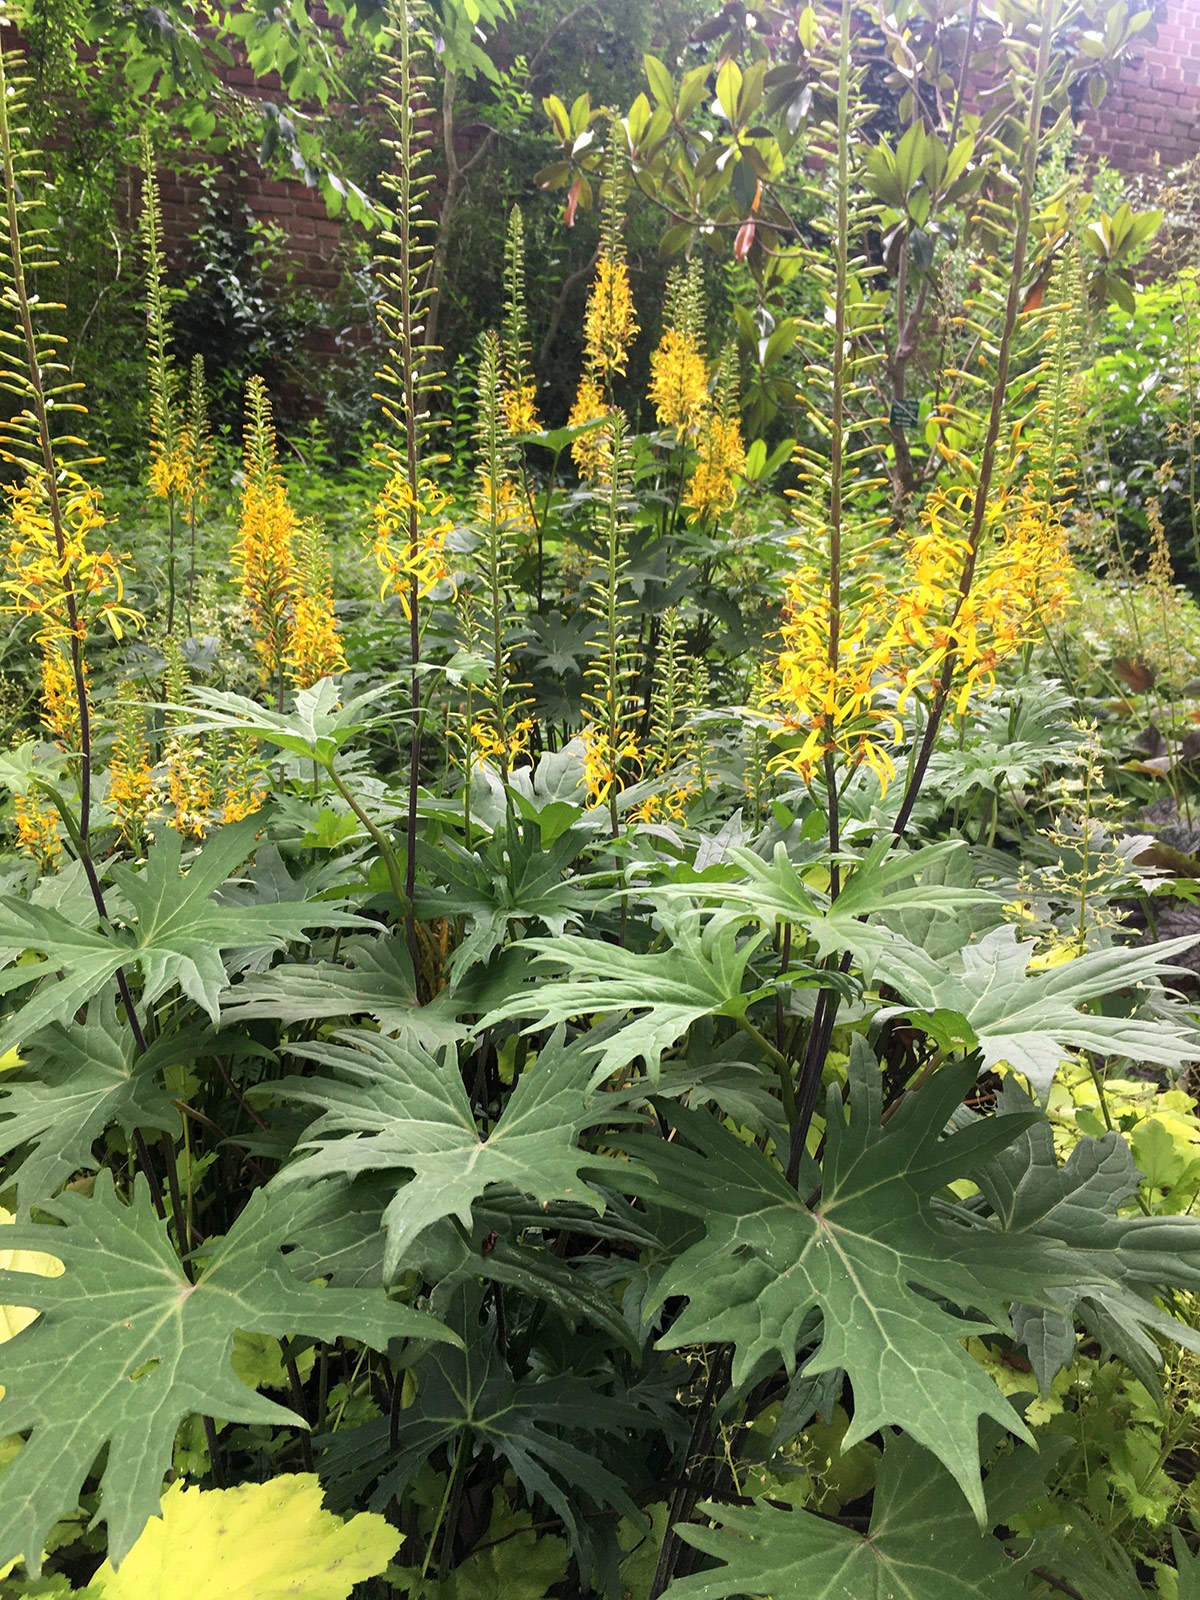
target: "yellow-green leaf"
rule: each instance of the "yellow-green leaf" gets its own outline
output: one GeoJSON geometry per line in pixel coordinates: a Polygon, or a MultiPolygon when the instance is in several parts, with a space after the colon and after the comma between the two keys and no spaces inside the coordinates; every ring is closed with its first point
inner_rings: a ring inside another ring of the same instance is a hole
{"type": "Polygon", "coordinates": [[[150,1521],[117,1571],[106,1561],[91,1583],[105,1600],[347,1600],[354,1585],[381,1574],[400,1546],[402,1536],[380,1515],[362,1512],[345,1521],[322,1508],[320,1483],[314,1474],[283,1476],[226,1490],[204,1490],[175,1483],[163,1494],[161,1518],[150,1521]]]}

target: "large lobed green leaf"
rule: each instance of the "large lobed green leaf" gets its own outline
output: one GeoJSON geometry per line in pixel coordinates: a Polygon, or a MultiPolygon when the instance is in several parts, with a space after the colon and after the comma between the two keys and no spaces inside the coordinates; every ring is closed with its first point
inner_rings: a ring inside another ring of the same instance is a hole
{"type": "Polygon", "coordinates": [[[1018,940],[1014,927],[1005,924],[954,954],[938,957],[902,940],[880,951],[875,975],[893,987],[906,1003],[894,1010],[907,1014],[952,1013],[966,1021],[963,1042],[981,1052],[985,1066],[1007,1064],[1023,1074],[1044,1099],[1062,1061],[1080,1050],[1176,1067],[1200,1056],[1200,1041],[1194,1029],[1153,1018],[1113,1015],[1082,1009],[1137,985],[1157,986],[1163,976],[1174,972],[1170,959],[1195,944],[1189,936],[1142,948],[1116,947],[1097,950],[1053,968],[1029,971],[1036,945],[1018,940]]]}
{"type": "Polygon", "coordinates": [[[744,1508],[706,1507],[717,1527],[681,1526],[677,1531],[690,1544],[722,1562],[721,1568],[673,1582],[666,1592],[669,1600],[724,1600],[749,1594],[768,1594],[780,1600],[938,1600],[1025,1600],[1026,1592],[1011,1558],[997,1539],[979,1529],[956,1496],[952,1480],[906,1437],[891,1437],[887,1443],[878,1474],[869,1529],[863,1533],[801,1510],[783,1510],[762,1502],[744,1508]]]}
{"type": "Polygon", "coordinates": [[[383,1213],[387,1239],[383,1270],[389,1282],[399,1271],[414,1240],[439,1220],[453,1215],[470,1228],[472,1203],[491,1185],[509,1185],[543,1203],[576,1200],[601,1211],[604,1203],[580,1172],[617,1164],[580,1150],[579,1133],[609,1113],[588,1095],[591,1059],[582,1044],[564,1047],[561,1029],[522,1072],[495,1126],[486,1135],[478,1128],[453,1050],[434,1055],[413,1042],[396,1041],[363,1031],[343,1034],[344,1043],[306,1046],[303,1053],[337,1075],[284,1080],[273,1092],[321,1108],[322,1114],[304,1136],[308,1152],[279,1175],[283,1184],[376,1171],[411,1173],[383,1213]]]}
{"type": "Polygon", "coordinates": [[[22,1068],[0,1076],[0,1157],[24,1151],[5,1171],[5,1182],[16,1184],[18,1207],[22,1210],[51,1196],[77,1171],[97,1169],[92,1146],[110,1126],[119,1126],[127,1135],[140,1128],[177,1134],[181,1117],[162,1081],[160,1066],[164,1052],[161,1041],[139,1058],[131,1032],[110,995],[92,1001],[85,1021],[68,1027],[52,1026],[33,1038],[25,1048],[22,1068]]]}
{"type": "Polygon", "coordinates": [[[214,1246],[195,1282],[189,1283],[141,1178],[129,1206],[117,1198],[110,1173],[101,1171],[91,1200],[69,1192],[43,1205],[61,1224],[18,1224],[6,1230],[5,1243],[57,1257],[67,1270],[54,1279],[23,1272],[0,1272],[0,1302],[28,1306],[43,1314],[0,1349],[0,1436],[27,1432],[28,1438],[0,1479],[0,1564],[23,1555],[36,1571],[47,1534],[57,1519],[74,1510],[85,1477],[106,1448],[97,1517],[109,1525],[109,1559],[119,1563],[157,1507],[178,1424],[194,1412],[232,1421],[303,1425],[294,1414],[240,1383],[230,1362],[235,1331],[323,1339],[354,1338],[382,1352],[394,1338],[456,1340],[436,1319],[390,1301],[383,1290],[334,1289],[306,1283],[293,1275],[280,1249],[292,1238],[286,1200],[261,1189],[252,1196],[228,1235],[214,1246]]]}
{"type": "Polygon", "coordinates": [[[0,1055],[52,1023],[64,1022],[112,981],[119,968],[140,969],[144,983],[143,1000],[149,1006],[176,984],[216,1022],[218,1018],[218,998],[227,981],[221,951],[258,946],[282,948],[314,927],[361,927],[360,918],[327,902],[281,902],[247,906],[223,905],[213,897],[252,850],[260,822],[249,817],[216,833],[182,872],[182,839],[167,829],[156,840],[141,872],[126,864],[113,867],[112,880],[129,913],[125,926],[112,932],[77,926],[61,913],[8,897],[0,898],[0,947],[41,952],[42,960],[11,967],[0,975],[0,993],[9,993],[42,979],[47,980],[0,1029],[0,1055]]]}
{"type": "Polygon", "coordinates": [[[726,917],[703,921],[701,912],[677,911],[664,918],[671,942],[667,951],[634,951],[590,937],[572,936],[522,941],[540,967],[566,969],[566,977],[548,977],[518,991],[482,1019],[481,1030],[504,1020],[536,1017],[525,1033],[597,1013],[634,1013],[618,1030],[609,1030],[587,1048],[596,1059],[595,1078],[607,1078],[641,1056],[651,1077],[657,1078],[663,1054],[676,1044],[694,1023],[706,1016],[742,1017],[763,990],[744,991],[747,970],[766,933],[744,939],[733,919],[726,917]]]}
{"type": "Polygon", "coordinates": [[[1198,1336],[1158,1312],[1148,1297],[1149,1284],[1200,1287],[1200,1221],[1176,1217],[1153,1222],[1109,1216],[1102,1228],[1068,1227],[1087,1202],[1055,1218],[1035,1203],[1027,1223],[954,1203],[944,1188],[952,1179],[980,1175],[1030,1125],[1031,1115],[992,1116],[944,1138],[943,1132],[973,1079],[972,1065],[944,1069],[881,1125],[879,1070],[864,1050],[853,1063],[848,1123],[837,1090],[829,1092],[825,1168],[801,1173],[801,1193],[823,1186],[811,1209],[763,1154],[698,1112],[668,1111],[691,1148],[640,1139],[627,1142],[657,1178],[656,1199],[700,1218],[705,1234],[666,1268],[653,1301],[688,1300],[661,1343],[668,1348],[718,1340],[734,1345],[733,1381],[743,1381],[765,1357],[793,1366],[799,1329],[813,1308],[822,1314],[822,1339],[805,1369],[811,1375],[843,1368],[853,1386],[854,1410],[846,1448],[888,1424],[901,1427],[945,1463],[982,1522],[985,1514],[977,1434],[984,1416],[1025,1437],[1022,1419],[962,1345],[974,1331],[1011,1331],[1009,1311],[1014,1304],[1068,1312],[1083,1301],[1102,1304],[1137,1337],[1145,1326],[1194,1346],[1198,1336]]]}

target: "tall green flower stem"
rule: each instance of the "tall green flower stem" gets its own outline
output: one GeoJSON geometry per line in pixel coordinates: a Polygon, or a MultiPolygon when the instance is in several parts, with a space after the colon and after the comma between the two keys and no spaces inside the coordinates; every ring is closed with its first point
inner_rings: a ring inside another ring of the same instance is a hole
{"type": "Polygon", "coordinates": [[[424,161],[428,139],[429,107],[416,57],[422,17],[413,0],[397,0],[394,25],[387,34],[392,64],[382,101],[394,135],[387,141],[395,161],[386,181],[393,197],[393,222],[381,239],[390,256],[379,264],[378,275],[384,293],[377,313],[388,344],[387,356],[379,374],[382,414],[400,438],[386,447],[389,469],[401,471],[408,489],[404,533],[407,543],[407,639],[410,688],[408,788],[405,825],[406,859],[402,895],[409,948],[415,967],[419,964],[413,911],[424,712],[421,693],[422,584],[418,569],[422,542],[423,452],[429,425],[428,394],[437,381],[431,362],[437,351],[424,339],[431,289],[427,268],[431,249],[420,238],[429,225],[421,210],[429,180],[424,161]]]}
{"type": "MultiPolygon", "coordinates": [[[[68,552],[63,506],[59,488],[63,448],[78,447],[78,440],[55,439],[50,420],[50,408],[84,410],[80,403],[65,398],[79,389],[70,379],[47,388],[46,374],[65,374],[65,364],[55,356],[61,342],[36,330],[29,284],[22,216],[27,204],[21,195],[37,191],[28,168],[18,165],[12,116],[20,108],[21,78],[11,76],[12,59],[0,49],[0,148],[8,255],[4,296],[16,314],[22,353],[17,365],[0,370],[0,376],[24,404],[20,413],[5,426],[0,442],[0,457],[43,478],[60,571],[70,665],[78,718],[80,795],[79,808],[71,831],[97,916],[105,927],[109,921],[106,900],[91,849],[92,762],[92,717],[82,649],[84,625],[68,552]]],[[[164,1133],[163,1154],[177,1239],[185,1259],[190,1244],[172,1143],[164,1133]]],[[[119,996],[138,1055],[147,1051],[147,1039],[123,966],[114,973],[119,996]]],[[[134,1147],[159,1217],[167,1217],[162,1185],[141,1130],[133,1134],[134,1147]]]]}
{"type": "MultiPolygon", "coordinates": [[[[1024,277],[1042,136],[1042,119],[1058,0],[1044,0],[1037,58],[1029,93],[1023,164],[1015,211],[1016,225],[1003,323],[986,432],[972,504],[966,553],[950,632],[970,594],[983,537],[995,471],[1016,327],[1024,292],[1024,277]]],[[[797,1090],[798,1118],[793,1128],[787,1171],[790,1180],[795,1183],[815,1110],[838,1007],[836,992],[825,988],[818,997],[797,1090]]],[[[923,737],[911,766],[893,830],[898,841],[907,830],[948,704],[958,662],[953,647],[947,653],[929,705],[923,737]]],[[[838,619],[836,583],[841,529],[839,388],[844,392],[842,300],[840,292],[835,307],[834,397],[830,513],[831,584],[830,661],[835,665],[838,619]]],[[[847,143],[849,50],[848,6],[844,6],[839,68],[838,236],[837,249],[839,292],[845,289],[844,263],[849,247],[845,202],[848,195],[848,147],[847,143]]],[[[837,792],[830,756],[826,756],[830,848],[836,852],[838,832],[837,792]]],[[[831,893],[836,896],[839,886],[836,865],[831,870],[831,893]]]]}
{"type": "Polygon", "coordinates": [[[145,255],[147,346],[147,374],[150,409],[151,486],[154,494],[166,502],[168,534],[167,564],[167,633],[174,632],[177,582],[177,523],[184,456],[183,425],[177,391],[177,377],[171,355],[171,327],[164,268],[162,216],[153,149],[147,134],[143,141],[143,175],[141,229],[145,255]]]}
{"type": "MultiPolygon", "coordinates": [[[[833,350],[832,354],[828,528],[829,587],[828,592],[828,664],[835,679],[839,660],[843,507],[846,436],[845,415],[847,312],[850,247],[850,168],[851,2],[843,0],[838,48],[837,107],[836,212],[833,350]]],[[[789,1182],[796,1183],[802,1154],[814,1111],[837,1008],[836,996],[831,989],[820,990],[810,1030],[808,1045],[792,1104],[790,1152],[786,1170],[789,1182]]],[[[824,758],[830,873],[830,896],[835,900],[840,891],[840,816],[835,754],[830,748],[824,758]]]]}

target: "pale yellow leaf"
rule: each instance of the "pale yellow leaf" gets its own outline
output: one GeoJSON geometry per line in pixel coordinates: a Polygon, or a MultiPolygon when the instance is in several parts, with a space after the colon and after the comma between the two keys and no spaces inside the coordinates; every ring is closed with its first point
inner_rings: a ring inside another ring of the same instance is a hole
{"type": "Polygon", "coordinates": [[[175,1482],[162,1495],[162,1518],[150,1521],[117,1571],[105,1562],[91,1582],[104,1600],[347,1600],[354,1585],[383,1572],[399,1547],[402,1536],[380,1515],[360,1512],[345,1521],[322,1508],[322,1490],[315,1474],[298,1474],[225,1490],[204,1490],[175,1482]]]}

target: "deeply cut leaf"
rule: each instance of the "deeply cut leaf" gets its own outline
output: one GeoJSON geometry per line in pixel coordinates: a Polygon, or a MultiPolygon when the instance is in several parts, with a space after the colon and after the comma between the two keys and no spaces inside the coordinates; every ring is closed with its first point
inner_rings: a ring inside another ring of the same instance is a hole
{"type": "Polygon", "coordinates": [[[966,1021],[966,1042],[980,1050],[986,1067],[1007,1064],[1024,1075],[1044,1099],[1062,1061],[1081,1049],[1105,1056],[1122,1055],[1142,1063],[1178,1066],[1200,1055],[1200,1045],[1194,1032],[1160,1020],[1087,1013],[1082,1007],[1138,984],[1154,984],[1172,971],[1171,958],[1194,944],[1188,937],[1145,948],[1116,947],[1097,950],[1048,970],[1027,970],[1036,945],[1018,941],[1014,927],[1005,924],[952,956],[938,958],[904,941],[881,953],[875,972],[904,998],[905,1005],[888,1014],[953,1012],[966,1021]]]}
{"type": "Polygon", "coordinates": [[[581,936],[524,940],[522,946],[535,952],[537,965],[565,968],[569,976],[559,979],[549,978],[515,994],[483,1018],[481,1030],[506,1019],[537,1017],[525,1033],[597,1013],[637,1012],[618,1030],[606,1032],[602,1042],[586,1046],[596,1058],[595,1078],[608,1077],[641,1056],[652,1079],[658,1075],[663,1054],[682,1038],[690,1026],[704,1016],[742,1017],[758,991],[743,992],[746,971],[766,932],[744,940],[733,921],[714,919],[703,925],[698,912],[673,916],[668,924],[672,947],[662,952],[635,951],[581,936]]]}
{"type": "Polygon", "coordinates": [[[140,1128],[177,1133],[180,1120],[150,1055],[137,1058],[133,1038],[111,998],[94,1000],[84,1024],[49,1028],[26,1045],[23,1068],[0,1078],[0,1156],[9,1156],[24,1145],[28,1153],[6,1171],[6,1181],[14,1181],[21,1210],[50,1196],[79,1169],[94,1170],[93,1143],[111,1126],[119,1126],[127,1135],[140,1128]]]}
{"type": "Polygon", "coordinates": [[[692,1545],[723,1562],[722,1568],[676,1581],[666,1591],[669,1600],[723,1600],[749,1594],[821,1600],[1023,1600],[1027,1592],[1001,1542],[978,1529],[955,1495],[951,1479],[908,1439],[895,1436],[888,1441],[877,1479],[869,1531],[860,1533],[802,1510],[782,1510],[761,1502],[746,1508],[707,1507],[718,1527],[680,1526],[677,1531],[692,1545]]]}
{"type": "Polygon", "coordinates": [[[150,1006],[175,983],[217,1022],[219,994],[227,982],[221,951],[263,945],[277,949],[314,927],[360,927],[359,918],[326,902],[226,906],[212,898],[252,849],[259,824],[251,817],[214,835],[192,861],[186,874],[181,872],[182,842],[178,834],[166,829],[152,845],[143,871],[119,864],[111,875],[131,914],[128,928],[112,932],[79,928],[61,913],[7,897],[0,899],[0,946],[42,952],[42,960],[10,968],[0,975],[0,993],[10,993],[45,977],[45,983],[0,1030],[0,1054],[54,1022],[67,1022],[78,1008],[106,987],[120,968],[140,968],[144,979],[144,1002],[150,1006]]]}
{"type": "MultiPolygon", "coordinates": [[[[1013,1231],[941,1195],[951,1179],[979,1174],[1029,1126],[1029,1115],[985,1118],[946,1138],[941,1135],[974,1076],[971,1065],[938,1073],[920,1092],[906,1096],[889,1122],[881,1126],[879,1070],[861,1058],[853,1062],[848,1125],[836,1090],[831,1090],[821,1194],[811,1211],[766,1157],[699,1113],[670,1113],[695,1148],[627,1141],[657,1177],[656,1198],[702,1219],[706,1236],[674,1260],[657,1287],[655,1304],[686,1295],[688,1302],[661,1343],[668,1347],[727,1340],[735,1346],[734,1383],[742,1381],[764,1357],[794,1363],[797,1335],[805,1316],[815,1307],[823,1318],[821,1342],[804,1370],[811,1375],[844,1367],[854,1390],[854,1411],[846,1449],[885,1424],[900,1426],[944,1462],[982,1521],[985,1514],[976,1434],[984,1416],[1025,1437],[1025,1426],[989,1376],[962,1348],[969,1334],[992,1329],[1010,1332],[1009,1308],[1016,1303],[1055,1310],[1084,1301],[1115,1304],[1192,1347],[1196,1335],[1153,1310],[1143,1292],[1150,1282],[1191,1287],[1200,1283],[1200,1223],[1180,1218],[1160,1219],[1139,1232],[1124,1219],[1111,1219],[1115,1232],[1013,1225],[1013,1231]]],[[[801,1173],[801,1193],[815,1186],[817,1173],[801,1173]]]]}
{"type": "Polygon", "coordinates": [[[454,1339],[435,1319],[389,1301],[384,1292],[335,1289],[306,1284],[290,1274],[280,1247],[289,1241],[290,1223],[283,1198],[259,1189],[212,1252],[194,1284],[189,1283],[140,1178],[129,1206],[118,1201],[110,1174],[103,1171],[90,1201],[69,1192],[43,1206],[66,1226],[18,1224],[10,1232],[14,1248],[45,1251],[64,1262],[65,1275],[48,1279],[22,1271],[0,1272],[0,1303],[27,1304],[43,1314],[5,1346],[0,1366],[6,1390],[0,1409],[0,1435],[29,1432],[28,1440],[5,1471],[0,1499],[0,1564],[23,1553],[31,1566],[55,1520],[75,1508],[82,1483],[106,1445],[97,1517],[108,1524],[110,1557],[119,1563],[157,1508],[177,1426],[195,1412],[233,1421],[302,1425],[294,1414],[242,1385],[230,1362],[235,1330],[328,1340],[350,1337],[383,1351],[393,1338],[454,1339]]]}
{"type": "Polygon", "coordinates": [[[383,1212],[388,1237],[383,1270],[389,1282],[398,1273],[414,1240],[441,1218],[455,1216],[469,1229],[472,1203],[492,1184],[507,1184],[545,1204],[555,1200],[578,1201],[601,1211],[604,1202],[580,1176],[581,1169],[602,1167],[606,1162],[579,1149],[579,1133],[608,1112],[588,1103],[589,1058],[582,1046],[564,1048],[560,1031],[521,1075],[496,1126],[485,1138],[477,1127],[454,1053],[447,1051],[439,1058],[419,1048],[363,1032],[344,1035],[346,1044],[307,1046],[304,1054],[335,1071],[337,1078],[287,1079],[274,1092],[324,1109],[305,1137],[311,1151],[280,1174],[284,1183],[379,1170],[407,1169],[413,1175],[383,1212]]]}

